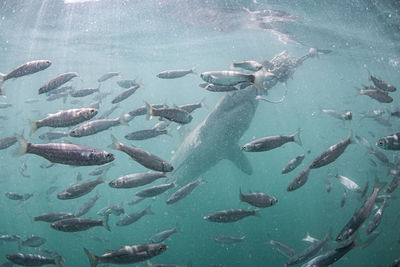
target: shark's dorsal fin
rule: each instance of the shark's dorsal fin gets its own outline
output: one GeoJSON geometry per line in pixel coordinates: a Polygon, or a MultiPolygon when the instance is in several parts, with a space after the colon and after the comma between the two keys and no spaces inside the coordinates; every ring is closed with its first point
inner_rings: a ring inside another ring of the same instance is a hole
{"type": "Polygon", "coordinates": [[[243,172],[249,175],[251,175],[253,171],[252,167],[247,157],[244,153],[245,152],[241,151],[239,146],[237,146],[236,149],[230,150],[227,155],[227,159],[231,161],[243,172]]]}

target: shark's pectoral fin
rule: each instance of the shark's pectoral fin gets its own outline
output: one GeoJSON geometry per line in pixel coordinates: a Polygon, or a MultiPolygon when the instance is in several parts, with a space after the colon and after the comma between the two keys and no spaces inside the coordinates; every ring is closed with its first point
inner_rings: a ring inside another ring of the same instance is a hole
{"type": "Polygon", "coordinates": [[[238,146],[237,149],[235,149],[228,152],[231,152],[227,155],[227,159],[233,162],[240,170],[249,175],[251,175],[253,171],[252,167],[247,157],[244,152],[240,150],[238,146]]]}

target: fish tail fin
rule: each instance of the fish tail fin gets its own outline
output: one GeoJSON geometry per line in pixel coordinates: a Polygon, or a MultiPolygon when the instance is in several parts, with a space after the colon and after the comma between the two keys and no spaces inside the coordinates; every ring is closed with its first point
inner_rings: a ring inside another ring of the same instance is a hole
{"type": "Polygon", "coordinates": [[[146,118],[147,120],[151,120],[153,116],[153,109],[149,103],[145,101],[144,101],[146,109],[146,118]]]}
{"type": "Polygon", "coordinates": [[[357,92],[356,96],[358,96],[362,95],[361,92],[362,89],[357,87],[354,87],[357,92]]]}
{"type": "Polygon", "coordinates": [[[151,206],[149,206],[145,209],[145,213],[148,215],[154,215],[154,214],[151,210],[151,206]]]}
{"type": "Polygon", "coordinates": [[[196,68],[194,67],[191,68],[191,73],[195,75],[197,75],[196,68]]]}
{"type": "Polygon", "coordinates": [[[0,74],[0,84],[2,85],[4,83],[7,76],[7,74],[1,73],[0,74]]]}
{"type": "Polygon", "coordinates": [[[165,134],[171,137],[173,137],[173,135],[169,132],[171,132],[171,128],[169,127],[165,130],[165,134]]]}
{"type": "Polygon", "coordinates": [[[261,218],[261,215],[259,213],[259,209],[255,209],[254,212],[253,216],[255,216],[261,218]]]}
{"type": "Polygon", "coordinates": [[[300,136],[301,129],[299,128],[296,132],[291,135],[294,139],[294,142],[301,146],[302,146],[302,142],[300,136]]]}
{"type": "Polygon", "coordinates": [[[27,150],[28,147],[30,143],[26,140],[25,140],[23,136],[21,136],[17,135],[16,137],[19,145],[18,146],[12,154],[13,157],[18,157],[23,155],[26,154],[27,150]]]}
{"type": "Polygon", "coordinates": [[[103,176],[100,176],[96,179],[99,184],[104,183],[105,183],[105,180],[103,176]]]}
{"type": "Polygon", "coordinates": [[[178,223],[176,223],[175,227],[175,231],[178,233],[182,233],[182,232],[178,223]]]}
{"type": "Polygon", "coordinates": [[[206,97],[203,97],[199,103],[200,107],[206,107],[204,108],[209,109],[208,105],[205,104],[206,97]]]}
{"type": "Polygon", "coordinates": [[[109,215],[105,215],[107,216],[104,216],[102,223],[103,227],[107,230],[111,232],[108,222],[109,218],[109,215]]]}
{"type": "Polygon", "coordinates": [[[63,260],[62,256],[56,253],[54,253],[53,256],[54,262],[55,260],[55,265],[58,267],[65,267],[64,258],[63,260]]]}
{"type": "Polygon", "coordinates": [[[33,135],[34,131],[35,133],[38,128],[37,122],[39,122],[34,120],[29,120],[29,123],[31,127],[30,136],[33,135]]]}
{"type": "Polygon", "coordinates": [[[98,264],[98,258],[95,254],[91,253],[88,249],[84,248],[84,251],[88,257],[90,264],[91,267],[96,267],[98,264]]]}
{"type": "Polygon", "coordinates": [[[239,191],[240,195],[239,193],[240,201],[241,202],[243,202],[243,194],[241,190],[241,186],[240,189],[240,193],[239,191]]]}
{"type": "Polygon", "coordinates": [[[112,144],[111,143],[108,147],[112,149],[119,150],[120,150],[121,144],[115,136],[111,134],[112,144]]]}
{"type": "Polygon", "coordinates": [[[152,267],[153,265],[149,260],[147,261],[146,262],[147,267],[152,267]]]}

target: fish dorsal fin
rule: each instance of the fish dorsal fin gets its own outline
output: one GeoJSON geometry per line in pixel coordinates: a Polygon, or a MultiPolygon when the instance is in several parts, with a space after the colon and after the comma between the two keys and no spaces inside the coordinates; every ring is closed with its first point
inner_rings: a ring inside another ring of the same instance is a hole
{"type": "Polygon", "coordinates": [[[244,153],[239,148],[239,146],[238,145],[235,149],[228,151],[227,152],[226,158],[231,161],[243,172],[249,175],[251,175],[253,171],[252,167],[248,159],[244,153]]]}

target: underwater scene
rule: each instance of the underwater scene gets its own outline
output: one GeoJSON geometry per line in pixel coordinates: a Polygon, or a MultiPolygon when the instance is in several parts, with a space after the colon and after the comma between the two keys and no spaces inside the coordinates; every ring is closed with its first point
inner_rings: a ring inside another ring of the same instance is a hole
{"type": "Polygon", "coordinates": [[[0,266],[220,266],[400,266],[400,218],[398,185],[400,178],[400,37],[400,1],[236,0],[164,0],[0,0],[0,210],[0,266]]]}

